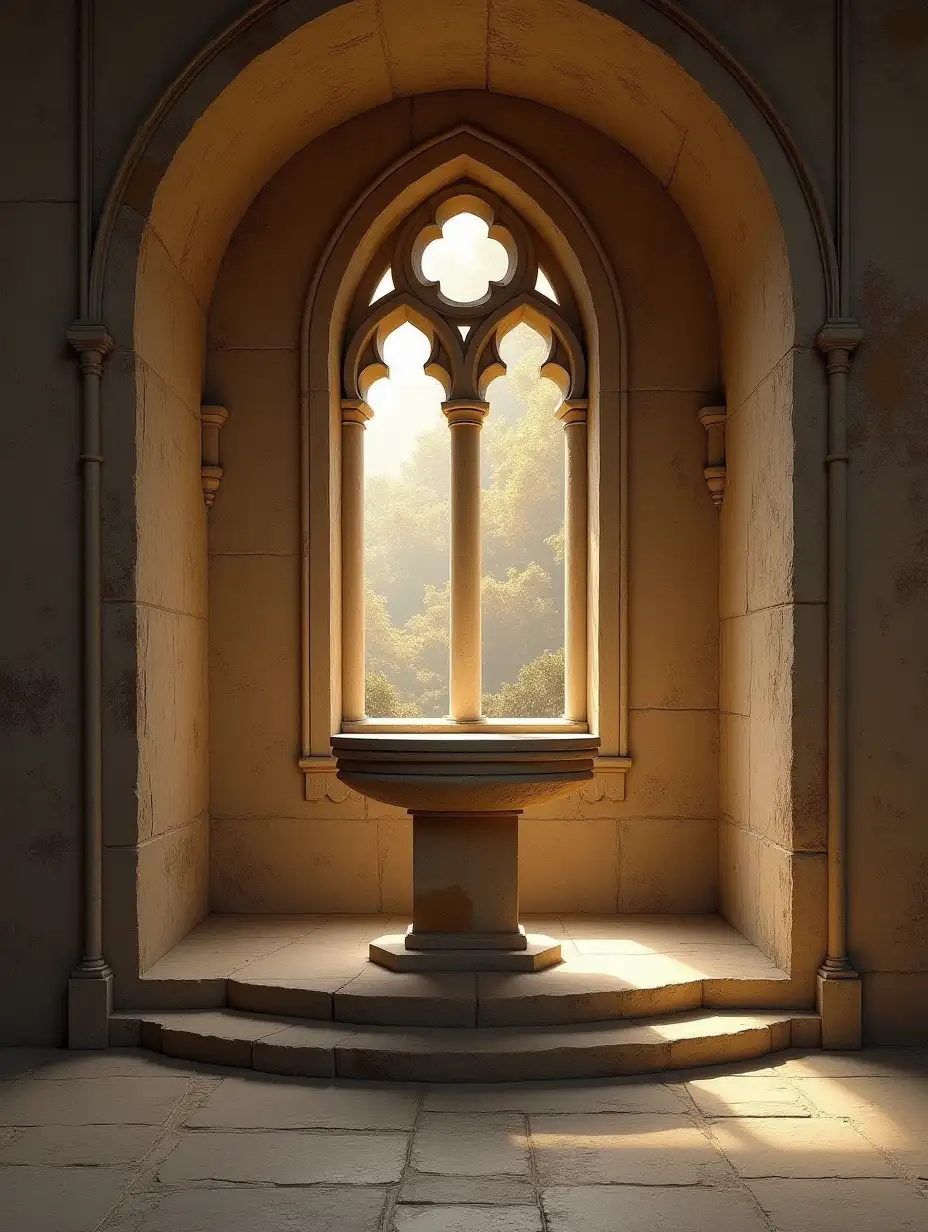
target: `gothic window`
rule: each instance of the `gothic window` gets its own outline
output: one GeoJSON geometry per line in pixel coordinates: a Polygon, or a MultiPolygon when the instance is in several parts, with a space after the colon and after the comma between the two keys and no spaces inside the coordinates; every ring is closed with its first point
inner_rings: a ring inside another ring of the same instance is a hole
{"type": "Polygon", "coordinates": [[[437,194],[407,218],[374,258],[348,316],[342,369],[342,707],[344,728],[510,727],[587,726],[587,430],[586,369],[578,309],[553,256],[520,215],[482,187],[461,182],[437,194]]]}

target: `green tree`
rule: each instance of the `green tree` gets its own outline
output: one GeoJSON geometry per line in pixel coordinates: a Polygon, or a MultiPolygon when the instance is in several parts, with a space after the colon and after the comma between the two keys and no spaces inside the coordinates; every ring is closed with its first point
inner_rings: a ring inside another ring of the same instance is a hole
{"type": "Polygon", "coordinates": [[[516,680],[505,684],[495,693],[485,694],[483,703],[484,713],[489,717],[502,717],[525,718],[532,717],[547,718],[561,716],[564,708],[564,652],[561,648],[556,651],[546,651],[519,669],[516,680]]]}
{"type": "Polygon", "coordinates": [[[421,713],[416,702],[404,700],[398,688],[382,673],[368,672],[365,679],[366,705],[367,713],[373,717],[383,718],[392,717],[402,718],[415,717],[421,713]]]}

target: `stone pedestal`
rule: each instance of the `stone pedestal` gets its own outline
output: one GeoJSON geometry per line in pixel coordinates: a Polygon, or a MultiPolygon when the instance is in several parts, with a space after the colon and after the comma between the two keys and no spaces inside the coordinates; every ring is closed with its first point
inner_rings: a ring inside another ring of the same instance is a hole
{"type": "Polygon", "coordinates": [[[413,818],[413,923],[406,934],[380,937],[370,943],[370,960],[396,971],[537,971],[561,961],[560,945],[548,936],[526,935],[519,925],[518,856],[519,817],[522,805],[555,797],[592,777],[592,760],[598,741],[585,733],[557,735],[394,735],[374,733],[333,736],[340,780],[364,794],[389,804],[405,804],[413,818]]]}
{"type": "Polygon", "coordinates": [[[413,922],[405,937],[381,937],[371,943],[370,960],[395,970],[410,971],[473,970],[537,970],[561,961],[560,945],[548,937],[534,936],[530,940],[519,925],[518,858],[518,825],[521,810],[486,813],[413,811],[413,922]]]}

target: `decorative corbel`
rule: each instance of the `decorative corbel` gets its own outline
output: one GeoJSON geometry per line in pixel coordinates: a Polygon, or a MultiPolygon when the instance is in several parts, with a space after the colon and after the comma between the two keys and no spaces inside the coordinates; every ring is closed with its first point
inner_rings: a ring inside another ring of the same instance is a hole
{"type": "Polygon", "coordinates": [[[207,509],[213,505],[223,472],[222,468],[219,464],[219,431],[228,419],[229,413],[226,408],[216,405],[203,405],[201,409],[201,478],[204,501],[207,509]]]}
{"type": "Polygon", "coordinates": [[[707,464],[704,470],[705,480],[715,507],[720,508],[723,501],[727,478],[725,431],[727,416],[727,407],[723,405],[703,407],[698,414],[699,420],[707,432],[707,464]]]}

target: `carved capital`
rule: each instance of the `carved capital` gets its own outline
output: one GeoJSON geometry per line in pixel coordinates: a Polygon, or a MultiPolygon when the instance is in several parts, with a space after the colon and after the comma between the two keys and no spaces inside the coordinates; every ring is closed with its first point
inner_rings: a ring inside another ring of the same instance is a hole
{"type": "Polygon", "coordinates": [[[113,338],[102,324],[97,322],[77,321],[68,330],[66,336],[71,347],[79,357],[82,374],[102,375],[104,361],[114,349],[115,345],[113,338]]]}
{"type": "Polygon", "coordinates": [[[456,426],[462,424],[469,424],[481,427],[489,411],[489,402],[476,400],[445,401],[441,407],[450,426],[456,426]]]}
{"type": "Polygon", "coordinates": [[[224,471],[219,464],[219,431],[228,419],[229,413],[225,407],[214,405],[203,405],[200,412],[201,426],[201,481],[204,499],[207,508],[212,507],[224,471]]]}
{"type": "Polygon", "coordinates": [[[707,434],[707,463],[704,469],[704,476],[712,501],[716,508],[720,508],[723,502],[727,478],[726,448],[725,433],[727,421],[727,407],[723,405],[702,407],[697,415],[707,434]]]}
{"type": "Polygon", "coordinates": [[[566,399],[555,413],[556,417],[566,428],[577,425],[586,425],[588,417],[588,399],[566,399]]]}
{"type": "Polygon", "coordinates": [[[851,356],[863,338],[863,332],[855,319],[836,318],[827,322],[816,338],[816,344],[825,357],[828,374],[838,373],[847,374],[850,369],[851,356]]]}
{"type": "Polygon", "coordinates": [[[358,425],[364,428],[367,421],[373,417],[373,411],[365,401],[360,399],[343,399],[341,405],[341,421],[343,425],[352,424],[358,425]]]}

